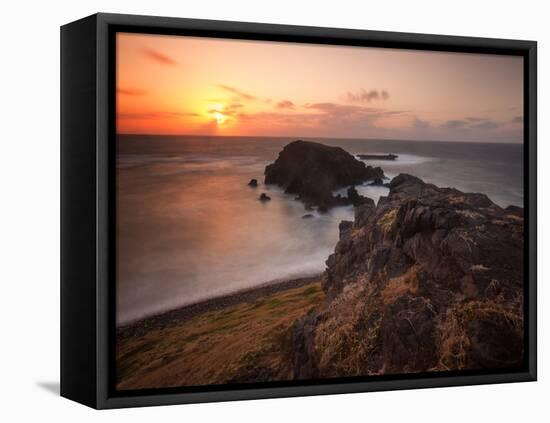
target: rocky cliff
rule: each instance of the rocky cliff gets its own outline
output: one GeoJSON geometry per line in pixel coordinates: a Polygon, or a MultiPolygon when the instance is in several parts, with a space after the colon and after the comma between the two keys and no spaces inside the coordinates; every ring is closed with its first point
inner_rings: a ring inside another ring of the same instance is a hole
{"type": "Polygon", "coordinates": [[[523,210],[517,207],[501,208],[483,194],[467,194],[451,188],[439,188],[412,176],[402,174],[391,180],[389,196],[380,198],[378,205],[368,202],[356,208],[354,222],[341,222],[340,239],[326,263],[327,269],[323,277],[323,286],[328,298],[326,304],[296,321],[289,336],[290,359],[294,379],[419,372],[425,371],[513,367],[521,364],[523,359],[523,210]]]}
{"type": "Polygon", "coordinates": [[[284,188],[286,193],[294,194],[309,207],[316,206],[322,211],[334,206],[348,204],[360,204],[360,200],[333,195],[333,191],[339,188],[363,183],[367,181],[384,178],[383,170],[378,167],[374,168],[366,165],[341,148],[328,146],[318,143],[298,140],[286,145],[279,155],[275,162],[267,166],[265,170],[265,184],[276,184],[284,188]]]}

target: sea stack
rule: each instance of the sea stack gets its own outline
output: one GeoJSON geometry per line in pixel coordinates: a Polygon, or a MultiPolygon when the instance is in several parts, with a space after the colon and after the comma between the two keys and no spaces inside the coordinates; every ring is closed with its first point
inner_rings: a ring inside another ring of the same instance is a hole
{"type": "Polygon", "coordinates": [[[265,184],[275,184],[285,189],[285,193],[297,194],[299,200],[308,205],[317,206],[320,211],[325,211],[332,207],[345,204],[351,204],[352,201],[344,197],[334,197],[333,191],[340,188],[359,184],[379,178],[384,178],[384,173],[380,167],[367,166],[352,155],[339,147],[328,146],[314,142],[298,140],[290,143],[283,148],[275,162],[267,166],[265,170],[265,184]]]}

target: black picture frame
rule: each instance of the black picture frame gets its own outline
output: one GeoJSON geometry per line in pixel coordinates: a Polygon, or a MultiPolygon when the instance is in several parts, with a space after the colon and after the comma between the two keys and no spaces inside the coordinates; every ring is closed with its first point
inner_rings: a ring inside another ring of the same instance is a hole
{"type": "Polygon", "coordinates": [[[98,409],[313,395],[513,382],[535,381],[537,376],[536,309],[536,155],[537,123],[537,44],[533,41],[526,41],[295,26],[98,13],[61,27],[61,396],[98,409]],[[114,176],[115,95],[114,56],[114,33],[123,32],[204,36],[221,38],[378,47],[455,52],[471,52],[522,56],[524,60],[524,140],[525,252],[525,367],[518,371],[472,371],[287,382],[282,382],[116,392],[113,384],[114,312],[114,257],[115,234],[113,221],[115,203],[114,176]]]}

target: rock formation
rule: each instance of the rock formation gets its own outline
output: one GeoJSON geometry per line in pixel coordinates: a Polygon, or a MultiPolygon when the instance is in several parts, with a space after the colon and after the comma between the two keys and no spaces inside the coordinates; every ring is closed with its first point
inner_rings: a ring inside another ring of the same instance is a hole
{"type": "Polygon", "coordinates": [[[358,157],[362,160],[388,160],[393,161],[398,158],[398,156],[390,153],[391,154],[358,154],[358,157]]]}
{"type": "Polygon", "coordinates": [[[275,162],[267,166],[265,170],[265,184],[276,184],[284,188],[286,193],[297,194],[297,198],[308,206],[317,206],[321,211],[325,211],[334,206],[353,203],[352,201],[342,197],[335,197],[332,192],[339,188],[360,184],[364,182],[384,177],[382,169],[378,167],[374,168],[366,165],[341,148],[328,146],[318,143],[298,140],[288,144],[283,148],[275,162]]]}
{"type": "Polygon", "coordinates": [[[523,361],[523,253],[524,223],[522,209],[517,207],[501,208],[483,194],[467,194],[451,188],[439,188],[410,175],[401,174],[391,181],[389,196],[380,198],[378,205],[368,202],[356,208],[354,222],[343,221],[339,226],[340,239],[327,261],[327,269],[323,277],[323,287],[329,297],[326,305],[297,320],[288,337],[292,377],[302,379],[451,370],[518,367],[523,361]]]}

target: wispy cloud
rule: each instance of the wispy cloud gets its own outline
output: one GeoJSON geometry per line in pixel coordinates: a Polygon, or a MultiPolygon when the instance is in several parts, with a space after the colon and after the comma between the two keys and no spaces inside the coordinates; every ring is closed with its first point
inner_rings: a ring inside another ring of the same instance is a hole
{"type": "Polygon", "coordinates": [[[229,116],[234,116],[241,112],[241,111],[244,107],[244,105],[239,103],[234,103],[227,106],[223,109],[222,113],[229,116]]]}
{"type": "Polygon", "coordinates": [[[417,129],[426,129],[431,127],[431,125],[429,121],[424,120],[420,119],[417,117],[416,116],[413,120],[413,127],[417,129]]]}
{"type": "Polygon", "coordinates": [[[251,100],[256,100],[256,97],[242,90],[232,86],[222,84],[218,84],[218,87],[228,92],[233,94],[235,97],[235,99],[246,100],[253,101],[251,100]]]}
{"type": "Polygon", "coordinates": [[[122,95],[137,96],[142,96],[146,94],[146,91],[140,89],[124,88],[117,88],[117,93],[122,95]]]}
{"type": "Polygon", "coordinates": [[[276,106],[280,109],[293,109],[295,106],[293,102],[289,100],[281,100],[283,101],[279,101],[276,106]]]}
{"type": "Polygon", "coordinates": [[[468,117],[465,119],[469,122],[474,122],[472,123],[481,122],[487,120],[487,119],[479,117],[468,117]]]}
{"type": "Polygon", "coordinates": [[[240,112],[235,115],[239,120],[247,122],[254,122],[258,125],[268,125],[272,127],[286,128],[290,127],[298,131],[305,129],[322,129],[329,132],[335,128],[340,128],[350,134],[358,130],[364,130],[375,127],[378,119],[398,117],[408,114],[408,111],[398,110],[387,110],[378,108],[328,102],[321,103],[310,103],[299,106],[277,108],[278,112],[262,112],[252,113],[240,112]]]}
{"type": "Polygon", "coordinates": [[[356,92],[347,92],[347,100],[351,102],[360,103],[368,103],[379,100],[386,101],[389,97],[389,93],[385,90],[375,90],[377,89],[365,90],[363,87],[356,92]]]}
{"type": "Polygon", "coordinates": [[[197,113],[187,112],[129,112],[127,113],[118,113],[117,116],[120,119],[148,119],[171,118],[192,117],[196,117],[201,116],[197,113]]]}
{"type": "Polygon", "coordinates": [[[470,128],[477,129],[492,129],[497,128],[502,125],[501,124],[497,122],[490,120],[484,120],[472,124],[471,123],[470,128]]]}
{"type": "Polygon", "coordinates": [[[322,112],[327,115],[340,118],[378,118],[402,115],[408,114],[409,112],[405,110],[387,110],[380,108],[368,107],[352,105],[345,105],[337,103],[327,102],[322,103],[307,104],[305,107],[309,109],[314,109],[322,112]]]}
{"type": "Polygon", "coordinates": [[[445,121],[441,125],[442,128],[454,130],[461,130],[484,129],[493,129],[501,127],[506,124],[505,123],[482,117],[467,117],[463,119],[453,119],[445,121]]]}
{"type": "Polygon", "coordinates": [[[161,64],[172,66],[176,65],[177,63],[174,59],[167,55],[156,50],[148,48],[144,48],[142,51],[148,58],[153,60],[161,64]]]}
{"type": "Polygon", "coordinates": [[[444,122],[441,126],[444,128],[451,129],[455,129],[467,127],[468,123],[466,120],[451,119],[453,120],[448,120],[444,122]]]}

